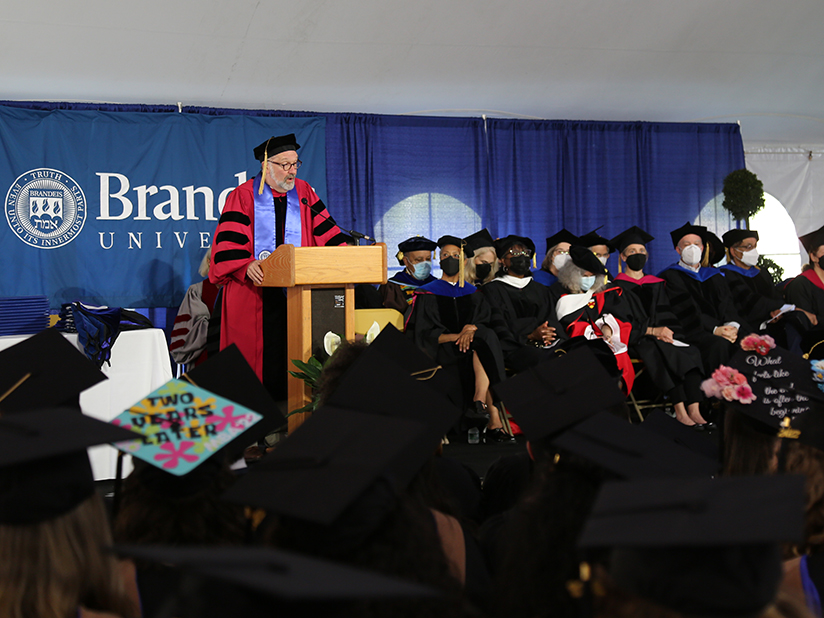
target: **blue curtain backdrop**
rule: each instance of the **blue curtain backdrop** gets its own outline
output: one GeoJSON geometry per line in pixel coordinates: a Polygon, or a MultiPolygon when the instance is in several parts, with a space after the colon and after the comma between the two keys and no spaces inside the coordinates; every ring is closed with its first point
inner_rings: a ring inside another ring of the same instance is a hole
{"type": "MultiPolygon", "coordinates": [[[[448,233],[461,235],[487,226],[495,237],[513,233],[532,237],[541,253],[546,250],[544,238],[563,227],[580,234],[600,226],[603,236],[611,236],[634,224],[645,228],[658,239],[651,246],[651,270],[659,270],[675,259],[668,233],[688,220],[695,221],[705,206],[719,205],[724,176],[744,166],[743,144],[737,124],[554,121],[466,118],[443,118],[199,108],[183,107],[183,113],[214,116],[237,115],[292,118],[315,117],[325,118],[327,206],[343,228],[361,231],[386,241],[392,254],[396,241],[416,233],[435,236],[448,233]]],[[[156,113],[177,113],[175,106],[140,106],[5,102],[1,105],[44,110],[58,109],[156,113]]],[[[182,272],[173,297],[175,305],[196,275],[182,272]]],[[[133,282],[137,292],[150,282],[133,282]]],[[[198,260],[186,260],[195,268],[198,260]]],[[[246,150],[255,144],[240,144],[246,150]]]]}

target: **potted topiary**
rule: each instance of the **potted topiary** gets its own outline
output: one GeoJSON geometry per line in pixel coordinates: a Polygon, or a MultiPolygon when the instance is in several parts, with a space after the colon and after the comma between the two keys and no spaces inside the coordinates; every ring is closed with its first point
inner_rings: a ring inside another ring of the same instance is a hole
{"type": "Polygon", "coordinates": [[[738,221],[742,221],[747,225],[749,219],[764,207],[763,183],[758,179],[756,175],[744,168],[732,172],[726,176],[723,185],[724,200],[722,206],[738,221]]]}

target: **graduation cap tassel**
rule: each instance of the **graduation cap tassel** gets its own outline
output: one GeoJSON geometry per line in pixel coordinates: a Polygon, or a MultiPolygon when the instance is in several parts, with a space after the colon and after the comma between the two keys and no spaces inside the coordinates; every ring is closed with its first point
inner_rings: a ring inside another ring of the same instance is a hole
{"type": "Polygon", "coordinates": [[[29,378],[31,377],[31,372],[27,373],[21,378],[10,388],[0,397],[0,402],[1,402],[14,392],[20,386],[29,378]]]}
{"type": "Polygon", "coordinates": [[[438,366],[428,369],[410,373],[410,376],[417,376],[429,373],[429,375],[425,377],[416,377],[415,379],[419,381],[426,381],[432,378],[443,367],[439,364],[438,366]]]}
{"type": "Polygon", "coordinates": [[[268,153],[268,145],[269,141],[268,139],[264,151],[264,158],[262,164],[262,175],[260,184],[258,192],[258,195],[262,195],[264,188],[265,180],[267,171],[268,153]]]}
{"type": "Polygon", "coordinates": [[[621,265],[622,261],[620,255],[618,258],[618,273],[620,274],[622,273],[622,269],[621,265]]]}
{"type": "Polygon", "coordinates": [[[709,255],[710,249],[709,244],[707,244],[704,249],[704,253],[701,262],[701,267],[705,267],[709,266],[709,255]]]}
{"type": "Polygon", "coordinates": [[[460,247],[459,278],[459,287],[463,288],[465,280],[465,255],[463,246],[463,242],[460,247]]]}

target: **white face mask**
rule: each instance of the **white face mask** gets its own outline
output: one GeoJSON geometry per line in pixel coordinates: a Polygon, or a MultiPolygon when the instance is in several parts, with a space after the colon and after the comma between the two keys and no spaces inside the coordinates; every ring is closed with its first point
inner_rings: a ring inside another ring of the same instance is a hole
{"type": "Polygon", "coordinates": [[[585,292],[591,289],[595,282],[595,276],[583,276],[581,279],[581,289],[585,292]]]}
{"type": "Polygon", "coordinates": [[[553,266],[558,270],[559,270],[570,261],[570,254],[560,254],[553,257],[553,266]]]}
{"type": "Polygon", "coordinates": [[[686,264],[692,266],[698,265],[700,263],[702,251],[700,247],[696,245],[689,245],[681,250],[681,260],[686,264]]]}
{"type": "Polygon", "coordinates": [[[609,257],[610,256],[601,256],[603,257],[598,257],[598,260],[602,263],[605,267],[609,257]]]}
{"type": "Polygon", "coordinates": [[[751,250],[743,252],[740,260],[745,264],[749,266],[754,266],[758,263],[759,255],[757,249],[751,249],[751,250]]]}

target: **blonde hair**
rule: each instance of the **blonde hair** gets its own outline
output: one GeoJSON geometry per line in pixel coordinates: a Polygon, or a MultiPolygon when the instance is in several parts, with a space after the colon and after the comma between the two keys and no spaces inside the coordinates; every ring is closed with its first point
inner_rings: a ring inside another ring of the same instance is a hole
{"type": "Polygon", "coordinates": [[[0,615],[4,618],[63,618],[76,615],[81,606],[92,610],[115,613],[126,618],[139,616],[139,607],[128,597],[116,556],[105,553],[105,549],[113,543],[102,499],[94,494],[67,513],[41,523],[22,525],[0,524],[0,615]]]}
{"type": "Polygon", "coordinates": [[[488,252],[493,254],[494,258],[491,264],[491,273],[480,283],[486,283],[492,280],[495,276],[500,267],[500,263],[498,259],[494,247],[488,246],[486,247],[482,247],[475,250],[473,257],[466,259],[466,282],[474,283],[477,277],[476,272],[476,265],[474,261],[475,257],[488,252]]]}
{"type": "Polygon", "coordinates": [[[211,260],[211,254],[212,250],[210,246],[203,258],[198,269],[198,273],[203,277],[206,278],[209,276],[209,272],[211,260]]]}

